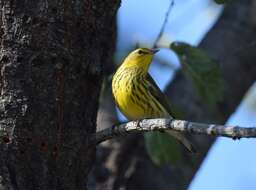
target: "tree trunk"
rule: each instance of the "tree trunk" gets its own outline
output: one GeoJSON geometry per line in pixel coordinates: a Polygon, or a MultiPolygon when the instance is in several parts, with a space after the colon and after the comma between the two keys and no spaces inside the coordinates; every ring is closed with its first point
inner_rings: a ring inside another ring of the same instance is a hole
{"type": "Polygon", "coordinates": [[[94,133],[96,128],[95,124],[98,106],[98,100],[103,74],[103,70],[107,70],[111,65],[111,60],[115,45],[115,22],[116,12],[119,5],[119,0],[102,1],[84,0],[71,1],[45,0],[30,1],[10,0],[0,0],[1,10],[1,49],[0,66],[1,70],[0,79],[1,96],[0,101],[0,129],[5,131],[9,134],[0,142],[0,189],[17,189],[22,190],[39,189],[87,189],[87,176],[93,164],[95,157],[95,147],[89,147],[87,141],[90,134],[94,133]]]}
{"type": "MultiPolygon", "coordinates": [[[[211,55],[218,60],[221,66],[225,82],[225,93],[224,100],[218,105],[216,110],[211,109],[201,100],[190,82],[179,72],[167,89],[167,93],[173,105],[185,114],[183,119],[194,121],[216,123],[224,123],[235,110],[248,88],[252,85],[256,78],[256,69],[255,64],[256,60],[255,31],[256,25],[255,18],[256,8],[254,0],[248,0],[242,1],[236,0],[231,2],[226,5],[223,15],[201,43],[200,47],[205,50],[211,55]]],[[[98,150],[99,158],[99,162],[93,173],[98,177],[98,189],[112,189],[153,190],[158,189],[165,190],[176,189],[181,190],[187,188],[205,156],[214,138],[199,136],[195,138],[198,151],[197,155],[184,155],[186,162],[179,166],[173,166],[157,167],[150,161],[145,151],[143,143],[143,137],[140,135],[118,140],[112,140],[102,145],[98,150]]]]}

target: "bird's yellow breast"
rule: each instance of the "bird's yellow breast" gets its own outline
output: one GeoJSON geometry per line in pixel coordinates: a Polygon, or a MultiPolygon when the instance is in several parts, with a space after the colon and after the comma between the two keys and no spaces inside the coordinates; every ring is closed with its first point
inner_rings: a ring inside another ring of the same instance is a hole
{"type": "Polygon", "coordinates": [[[116,74],[113,78],[112,87],[113,95],[116,103],[120,110],[129,120],[133,120],[145,118],[146,116],[146,111],[142,104],[134,94],[134,85],[132,85],[130,80],[126,79],[127,80],[123,79],[120,80],[120,75],[119,77],[117,72],[116,74]]]}
{"type": "Polygon", "coordinates": [[[120,68],[113,77],[112,86],[112,90],[115,101],[121,112],[130,120],[136,120],[140,119],[149,118],[162,117],[169,116],[169,114],[166,110],[155,98],[146,87],[149,85],[147,79],[143,78],[141,74],[136,71],[128,69],[124,69],[120,68]]]}

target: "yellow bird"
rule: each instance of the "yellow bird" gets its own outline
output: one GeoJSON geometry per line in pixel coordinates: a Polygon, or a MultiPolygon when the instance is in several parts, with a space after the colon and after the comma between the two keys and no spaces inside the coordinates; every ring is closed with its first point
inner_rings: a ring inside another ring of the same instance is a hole
{"type": "MultiPolygon", "coordinates": [[[[162,117],[167,118],[172,118],[171,110],[166,97],[161,91],[152,78],[148,72],[149,67],[152,61],[154,54],[159,50],[155,49],[140,48],[133,51],[129,54],[121,65],[117,70],[113,77],[112,84],[112,92],[116,103],[121,112],[130,120],[138,120],[148,118],[158,118],[162,117]]],[[[181,142],[189,151],[194,152],[194,149],[190,141],[186,139],[184,135],[178,132],[174,131],[168,131],[168,133],[181,142]]]]}

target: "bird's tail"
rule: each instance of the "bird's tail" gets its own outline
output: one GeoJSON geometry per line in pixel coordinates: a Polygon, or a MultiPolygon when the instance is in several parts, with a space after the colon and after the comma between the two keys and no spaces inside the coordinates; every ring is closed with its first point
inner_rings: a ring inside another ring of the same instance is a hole
{"type": "Polygon", "coordinates": [[[176,139],[182,144],[183,144],[188,151],[192,153],[196,153],[196,148],[195,150],[194,146],[186,136],[181,133],[176,131],[167,131],[167,133],[174,137],[176,139]]]}

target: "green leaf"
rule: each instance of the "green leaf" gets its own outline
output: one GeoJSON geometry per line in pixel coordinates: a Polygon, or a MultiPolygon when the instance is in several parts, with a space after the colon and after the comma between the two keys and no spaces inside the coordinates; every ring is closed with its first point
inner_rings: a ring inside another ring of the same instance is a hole
{"type": "Polygon", "coordinates": [[[211,58],[207,54],[207,53],[200,49],[189,45],[189,44],[178,42],[173,42],[170,47],[178,55],[182,65],[182,70],[185,75],[192,81],[199,94],[210,106],[214,106],[218,102],[222,100],[223,96],[224,83],[222,77],[220,70],[220,66],[211,58]]]}
{"type": "Polygon", "coordinates": [[[166,133],[158,132],[149,132],[144,134],[146,149],[153,162],[158,165],[169,164],[174,164],[182,160],[182,157],[180,148],[176,140],[166,133]]]}

